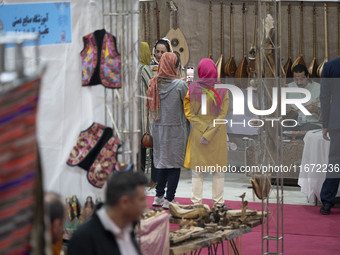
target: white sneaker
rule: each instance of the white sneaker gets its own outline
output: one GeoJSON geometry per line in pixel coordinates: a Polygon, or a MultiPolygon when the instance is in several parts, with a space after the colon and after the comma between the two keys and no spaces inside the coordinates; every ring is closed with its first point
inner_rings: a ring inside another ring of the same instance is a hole
{"type": "Polygon", "coordinates": [[[154,201],[152,205],[156,207],[161,207],[163,205],[164,201],[164,197],[159,197],[155,196],[154,201]]]}
{"type": "Polygon", "coordinates": [[[163,207],[162,205],[163,209],[169,209],[169,203],[173,203],[178,205],[180,204],[176,201],[174,200],[170,201],[169,202],[166,198],[163,203],[163,207]]]}

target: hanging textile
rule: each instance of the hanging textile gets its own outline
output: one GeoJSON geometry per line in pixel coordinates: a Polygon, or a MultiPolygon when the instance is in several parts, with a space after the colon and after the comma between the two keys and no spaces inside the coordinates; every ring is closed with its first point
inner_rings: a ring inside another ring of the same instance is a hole
{"type": "Polygon", "coordinates": [[[72,150],[70,154],[69,158],[66,163],[71,166],[78,166],[87,171],[88,171],[100,150],[105,144],[110,137],[114,134],[112,129],[103,125],[94,122],[90,127],[85,130],[81,131],[78,137],[76,144],[72,150]]]}
{"type": "Polygon", "coordinates": [[[41,184],[38,179],[41,173],[38,164],[37,140],[36,135],[36,116],[38,97],[40,82],[40,78],[20,85],[6,89],[6,85],[1,84],[0,97],[0,227],[0,246],[1,254],[26,254],[31,250],[29,245],[30,235],[33,230],[33,218],[36,213],[34,206],[36,203],[36,194],[41,193],[41,184]]]}
{"type": "Polygon", "coordinates": [[[87,176],[89,183],[98,188],[102,188],[108,178],[110,173],[116,168],[117,161],[116,159],[118,150],[120,146],[120,141],[113,133],[112,128],[94,122],[88,129],[80,132],[76,143],[71,152],[67,161],[67,164],[71,166],[78,166],[87,171],[87,176]]]}
{"type": "Polygon", "coordinates": [[[121,59],[120,55],[117,50],[116,39],[113,35],[109,33],[104,29],[98,30],[83,37],[84,49],[80,52],[81,57],[82,69],[82,86],[89,86],[101,84],[108,88],[121,88],[121,59]]]}

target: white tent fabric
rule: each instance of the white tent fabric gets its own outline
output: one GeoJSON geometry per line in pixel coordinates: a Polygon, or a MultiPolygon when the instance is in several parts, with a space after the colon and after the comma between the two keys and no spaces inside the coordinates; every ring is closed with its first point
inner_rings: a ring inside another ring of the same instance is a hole
{"type": "MultiPolygon", "coordinates": [[[[91,196],[95,199],[100,197],[103,201],[105,187],[101,189],[95,188],[88,182],[85,171],[77,167],[71,167],[65,164],[69,154],[75,143],[80,131],[86,129],[94,122],[105,123],[104,87],[100,85],[89,87],[81,87],[81,67],[80,52],[83,48],[82,36],[103,28],[102,5],[102,0],[71,0],[72,29],[72,43],[39,46],[41,63],[46,64],[47,69],[43,77],[39,101],[38,120],[38,138],[41,161],[42,162],[44,187],[46,191],[55,191],[65,197],[75,195],[83,202],[87,196],[91,196]]],[[[133,43],[133,52],[125,52],[128,56],[121,56],[129,60],[130,67],[135,68],[137,75],[138,55],[138,14],[132,16],[132,21],[124,23],[119,32],[123,35],[124,31],[129,31],[131,38],[135,38],[133,43]]],[[[138,0],[129,0],[124,3],[125,8],[130,8],[135,11],[139,10],[138,0]]],[[[34,2],[34,3],[47,1],[3,1],[3,4],[12,4],[34,2]]],[[[125,78],[125,84],[139,84],[134,81],[138,78],[136,74],[133,80],[125,78]]],[[[127,44],[132,44],[124,39],[124,48],[128,49],[127,44]]],[[[117,0],[118,7],[123,1],[117,0]]],[[[122,75],[128,76],[126,70],[122,75]]],[[[123,88],[125,93],[129,88],[123,88]]],[[[132,116],[137,120],[139,116],[132,116]]],[[[107,126],[111,126],[109,120],[107,126]]],[[[109,31],[109,26],[105,27],[109,31]]],[[[132,114],[137,115],[137,111],[132,114]]]]}

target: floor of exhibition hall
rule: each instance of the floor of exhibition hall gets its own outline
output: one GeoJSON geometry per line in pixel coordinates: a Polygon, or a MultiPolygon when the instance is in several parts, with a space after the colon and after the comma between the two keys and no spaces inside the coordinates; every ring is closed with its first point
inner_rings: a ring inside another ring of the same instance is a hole
{"type": "MultiPolygon", "coordinates": [[[[302,254],[317,255],[340,254],[340,227],[337,220],[340,214],[340,204],[338,203],[332,210],[331,215],[320,215],[320,206],[315,206],[314,201],[308,202],[306,196],[300,191],[300,187],[292,186],[284,186],[284,253],[289,255],[302,254]]],[[[261,210],[261,203],[253,194],[252,189],[250,189],[249,177],[244,174],[236,173],[229,173],[225,175],[225,185],[224,196],[225,202],[231,209],[240,209],[241,205],[241,200],[238,196],[246,192],[245,200],[248,200],[248,209],[254,209],[261,210]]],[[[254,227],[251,233],[244,234],[241,239],[241,245],[240,254],[253,255],[261,254],[261,226],[254,227]]],[[[190,171],[186,169],[182,169],[175,200],[182,204],[190,204],[191,188],[191,175],[190,171]]],[[[275,234],[276,218],[276,186],[272,186],[272,190],[270,194],[270,205],[269,230],[271,234],[275,234]]],[[[204,177],[204,183],[203,202],[212,207],[211,194],[212,179],[210,174],[204,177]]],[[[151,209],[153,198],[155,194],[155,189],[147,190],[148,204],[151,209]]],[[[178,225],[170,224],[170,230],[178,228],[178,225]]],[[[275,244],[274,240],[269,246],[275,251],[275,244]]],[[[208,249],[204,248],[200,254],[208,254],[208,249]]],[[[222,254],[221,246],[216,254],[222,254]]]]}

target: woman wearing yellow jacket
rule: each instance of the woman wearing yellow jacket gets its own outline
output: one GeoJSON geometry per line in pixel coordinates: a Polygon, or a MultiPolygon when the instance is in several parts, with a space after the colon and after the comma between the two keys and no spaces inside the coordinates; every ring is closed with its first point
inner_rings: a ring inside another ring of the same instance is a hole
{"type": "Polygon", "coordinates": [[[213,205],[219,207],[224,206],[223,192],[224,194],[224,175],[223,171],[227,166],[227,143],[226,124],[216,124],[214,127],[214,119],[225,119],[228,110],[229,102],[229,98],[227,89],[215,89],[214,85],[218,83],[217,78],[217,69],[214,63],[211,59],[206,58],[201,60],[198,66],[198,73],[200,80],[190,84],[188,92],[183,102],[186,116],[192,126],[186,152],[184,166],[192,169],[192,195],[191,199],[193,203],[202,203],[203,187],[203,173],[213,173],[212,193],[213,205]]]}

